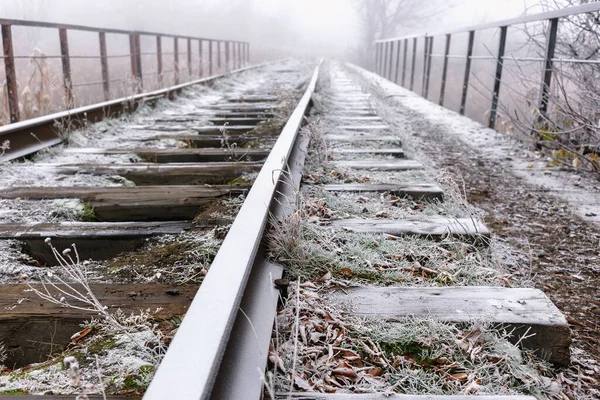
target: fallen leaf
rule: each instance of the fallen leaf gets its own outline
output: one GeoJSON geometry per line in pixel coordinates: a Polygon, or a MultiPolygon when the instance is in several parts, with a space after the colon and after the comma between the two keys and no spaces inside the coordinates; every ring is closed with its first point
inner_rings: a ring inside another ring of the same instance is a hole
{"type": "Polygon", "coordinates": [[[451,380],[459,381],[461,382],[465,382],[468,378],[468,377],[467,373],[462,372],[460,373],[450,374],[449,376],[451,380]]]}
{"type": "Polygon", "coordinates": [[[294,384],[300,389],[308,391],[312,391],[313,388],[308,381],[297,376],[295,376],[294,379],[294,384]]]}
{"type": "Polygon", "coordinates": [[[319,279],[319,281],[324,282],[332,279],[332,275],[329,271],[319,279]]]}
{"type": "Polygon", "coordinates": [[[337,368],[332,371],[334,374],[339,375],[345,376],[353,379],[357,378],[357,375],[353,368],[342,367],[341,368],[337,368]]]}
{"type": "Polygon", "coordinates": [[[570,324],[574,325],[585,326],[584,324],[578,321],[572,317],[567,315],[566,318],[567,322],[570,324]]]}
{"type": "Polygon", "coordinates": [[[83,339],[86,336],[92,331],[92,328],[91,327],[87,327],[71,336],[71,342],[76,343],[83,339]]]}

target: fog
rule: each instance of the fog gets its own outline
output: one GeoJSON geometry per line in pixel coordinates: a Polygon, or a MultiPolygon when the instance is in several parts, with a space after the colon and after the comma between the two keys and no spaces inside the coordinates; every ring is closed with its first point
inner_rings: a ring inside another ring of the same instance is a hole
{"type": "MultiPolygon", "coordinates": [[[[250,63],[256,63],[288,56],[333,57],[354,62],[366,67],[373,66],[372,46],[366,46],[364,27],[358,5],[362,0],[108,0],[97,1],[76,0],[0,0],[0,18],[62,23],[96,27],[164,33],[223,40],[241,40],[250,42],[250,63]]],[[[12,30],[18,91],[20,95],[20,107],[24,116],[31,117],[61,110],[65,96],[57,29],[14,26],[12,30]],[[48,104],[39,104],[40,92],[52,99],[48,104]],[[34,101],[28,93],[35,93],[34,101]]],[[[68,37],[72,75],[74,105],[90,104],[108,98],[116,98],[134,93],[140,84],[131,73],[129,38],[125,35],[106,34],[110,87],[108,96],[103,92],[97,33],[69,30],[68,37]]],[[[520,16],[525,12],[537,12],[534,0],[405,0],[432,12],[417,23],[412,19],[392,30],[392,35],[429,34],[476,24],[520,16]]],[[[163,71],[158,77],[156,37],[142,34],[141,45],[144,91],[206,77],[208,53],[206,45],[201,55],[196,41],[191,48],[189,65],[187,61],[187,43],[182,39],[178,40],[179,60],[176,65],[173,59],[174,43],[172,38],[162,38],[163,71]]],[[[475,52],[487,52],[496,45],[495,32],[478,36],[475,52]]],[[[494,64],[481,62],[474,67],[474,74],[481,72],[486,83],[493,74],[494,64]]],[[[456,34],[452,52],[464,54],[465,37],[456,34]]],[[[7,100],[0,98],[0,126],[8,119],[7,100]]],[[[232,66],[214,62],[211,73],[216,74],[223,72],[232,66]]],[[[453,92],[461,88],[449,88],[449,98],[459,98],[453,92]]],[[[475,116],[483,115],[482,109],[467,110],[475,116]]],[[[459,61],[450,64],[460,74],[459,61]]],[[[0,76],[4,76],[4,65],[0,64],[0,76]]],[[[436,49],[442,44],[437,40],[436,49]]],[[[439,66],[433,65],[434,73],[439,66]]]]}
{"type": "MultiPolygon", "coordinates": [[[[0,13],[3,18],[23,19],[89,25],[101,27],[151,31],[214,38],[250,41],[255,49],[263,48],[283,54],[327,55],[352,59],[361,35],[361,26],[355,5],[356,0],[173,0],[109,0],[95,1],[73,0],[0,0],[0,13]]],[[[421,26],[401,28],[398,34],[408,34],[457,28],[483,22],[519,16],[528,8],[535,4],[535,0],[447,0],[447,11],[421,26]]]]}

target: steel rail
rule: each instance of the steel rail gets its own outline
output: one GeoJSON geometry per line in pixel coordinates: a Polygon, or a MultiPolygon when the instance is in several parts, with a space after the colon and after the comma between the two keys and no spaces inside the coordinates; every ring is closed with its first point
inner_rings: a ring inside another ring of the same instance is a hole
{"type": "Polygon", "coordinates": [[[112,117],[122,113],[135,111],[141,104],[151,103],[163,98],[171,98],[185,88],[195,85],[208,85],[220,78],[280,62],[281,59],[273,62],[263,63],[234,70],[227,73],[216,75],[154,91],[147,92],[136,95],[103,102],[64,111],[10,124],[0,127],[0,144],[9,140],[10,147],[0,158],[0,163],[28,156],[42,150],[61,143],[63,140],[60,128],[76,129],[91,123],[98,122],[108,117],[112,117]]]}
{"type": "MultiPolygon", "coordinates": [[[[259,290],[247,281],[254,275],[266,274],[272,265],[262,263],[259,250],[270,213],[270,207],[277,202],[276,197],[280,184],[289,174],[289,157],[292,152],[318,79],[319,71],[317,67],[303,96],[285,126],[247,196],[188,311],[144,397],[145,400],[228,398],[259,399],[262,386],[261,375],[266,364],[270,334],[275,314],[268,315],[267,338],[266,348],[258,349],[260,340],[251,334],[231,339],[232,332],[246,318],[251,321],[251,332],[265,331],[265,325],[256,323],[249,315],[249,310],[239,308],[244,298],[255,296],[272,297],[268,290],[273,287],[272,280],[262,280],[263,289],[259,290]],[[242,349],[256,352],[264,360],[264,364],[242,369],[239,362],[232,362],[227,358],[229,354],[244,358],[243,350],[231,351],[232,347],[239,348],[241,339],[247,344],[242,349]],[[231,379],[232,370],[240,372],[237,379],[231,379]],[[241,370],[250,372],[242,375],[241,370]],[[235,383],[243,385],[234,388],[235,383]]],[[[255,314],[260,317],[260,313],[254,308],[255,314]]]]}
{"type": "Polygon", "coordinates": [[[585,4],[564,8],[557,10],[550,11],[503,20],[480,24],[473,26],[460,28],[455,30],[438,32],[417,34],[392,38],[383,39],[375,41],[375,43],[382,43],[407,39],[418,38],[425,36],[434,36],[450,34],[466,33],[470,31],[475,31],[527,23],[530,22],[537,22],[552,19],[566,17],[573,15],[592,12],[600,11],[600,2],[591,2],[585,4]]]}

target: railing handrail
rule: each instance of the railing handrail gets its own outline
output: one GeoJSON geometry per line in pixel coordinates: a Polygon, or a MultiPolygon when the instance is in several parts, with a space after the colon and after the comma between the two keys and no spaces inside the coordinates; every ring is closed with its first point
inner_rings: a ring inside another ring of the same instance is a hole
{"type": "Polygon", "coordinates": [[[165,33],[92,27],[88,26],[12,19],[0,19],[0,24],[6,80],[8,109],[11,123],[19,122],[20,118],[19,99],[12,34],[12,26],[21,26],[56,29],[58,30],[61,56],[50,55],[51,58],[61,58],[63,77],[64,94],[66,109],[74,106],[73,88],[77,86],[91,86],[88,82],[74,84],[72,80],[70,58],[85,58],[81,56],[70,56],[68,30],[94,32],[98,34],[99,46],[99,55],[93,57],[99,59],[101,64],[102,81],[94,84],[102,84],[105,100],[109,100],[111,96],[110,83],[115,81],[110,79],[108,58],[106,37],[107,33],[125,35],[129,37],[132,85],[137,94],[142,92],[144,81],[142,54],[149,54],[142,51],[141,36],[151,36],[156,38],[156,53],[151,53],[157,55],[157,76],[160,87],[163,83],[163,69],[162,38],[169,38],[173,39],[173,77],[175,85],[179,84],[180,74],[179,68],[186,62],[179,60],[179,55],[187,55],[187,67],[190,80],[192,75],[192,41],[197,42],[199,59],[197,65],[200,77],[204,76],[204,68],[203,59],[204,53],[203,46],[204,42],[208,42],[208,63],[209,75],[213,74],[213,43],[217,46],[217,68],[221,69],[221,48],[224,43],[225,69],[240,68],[244,63],[249,62],[249,42],[188,36],[165,33]],[[179,52],[179,43],[181,39],[187,41],[187,51],[179,52]]]}
{"type": "Polygon", "coordinates": [[[248,43],[247,41],[229,40],[191,36],[156,32],[133,30],[126,30],[110,28],[104,28],[79,25],[27,20],[11,19],[6,19],[2,18],[0,21],[0,25],[24,26],[44,28],[49,28],[75,30],[83,31],[100,32],[129,35],[131,34],[168,37],[174,38],[200,40],[218,42],[243,43],[248,43]]]}
{"type": "Polygon", "coordinates": [[[412,39],[412,65],[410,73],[410,90],[413,90],[413,85],[415,73],[415,63],[419,39],[423,39],[424,44],[423,51],[424,55],[423,82],[421,93],[427,99],[430,76],[433,42],[435,38],[441,35],[446,35],[446,45],[443,57],[444,61],[442,72],[439,105],[442,106],[444,102],[447,68],[449,59],[455,56],[449,54],[451,39],[454,34],[464,33],[468,32],[468,40],[467,51],[465,55],[465,69],[459,113],[464,116],[467,99],[472,60],[481,57],[473,56],[474,39],[476,32],[487,29],[496,28],[500,31],[496,60],[496,70],[488,124],[488,128],[495,128],[498,112],[499,100],[504,62],[507,58],[505,52],[507,33],[510,26],[537,21],[543,21],[547,22],[546,39],[546,44],[544,52],[542,78],[540,85],[540,99],[536,112],[538,116],[538,122],[547,116],[554,61],[565,62],[579,62],[583,60],[571,60],[555,58],[559,21],[564,17],[600,11],[600,1],[576,6],[505,20],[477,25],[443,33],[424,34],[379,40],[375,42],[375,69],[377,73],[391,80],[392,76],[392,60],[394,53],[394,43],[397,43],[396,49],[397,65],[399,65],[400,47],[404,43],[403,82],[404,86],[404,75],[406,71],[406,50],[409,44],[409,39],[412,39]]]}
{"type": "Polygon", "coordinates": [[[449,34],[466,33],[466,32],[483,30],[493,28],[497,28],[531,22],[541,21],[596,11],[600,11],[600,2],[593,2],[576,6],[568,7],[562,9],[550,11],[529,15],[525,15],[520,17],[481,24],[449,31],[443,31],[428,33],[428,32],[398,37],[376,40],[375,43],[381,43],[390,42],[407,39],[420,38],[426,36],[439,36],[449,34]]]}

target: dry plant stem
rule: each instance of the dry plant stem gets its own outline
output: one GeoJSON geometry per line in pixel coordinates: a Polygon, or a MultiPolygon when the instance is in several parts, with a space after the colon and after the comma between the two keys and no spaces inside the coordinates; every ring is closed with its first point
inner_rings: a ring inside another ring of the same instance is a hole
{"type": "Polygon", "coordinates": [[[150,358],[152,364],[157,366],[160,362],[164,348],[161,344],[160,335],[158,332],[152,332],[156,340],[160,344],[154,349],[150,349],[142,343],[139,343],[130,333],[128,328],[119,322],[115,316],[107,311],[108,307],[102,305],[92,291],[90,287],[86,274],[81,265],[79,257],[75,245],[72,246],[75,254],[75,261],[70,255],[70,249],[64,250],[62,255],[51,243],[49,238],[45,241],[51,248],[54,255],[58,262],[61,269],[69,279],[68,282],[56,274],[48,273],[48,281],[41,280],[43,291],[36,289],[28,283],[30,290],[43,299],[49,302],[74,309],[98,314],[112,329],[127,336],[146,356],[150,358]],[[59,292],[62,296],[58,299],[50,292],[49,288],[59,292]],[[80,302],[89,306],[85,307],[73,304],[70,301],[80,302]],[[83,292],[75,288],[74,285],[81,285],[84,290],[83,292]],[[63,289],[56,284],[56,281],[67,289],[63,289]],[[50,281],[51,277],[55,281],[50,281]]]}
{"type": "Polygon", "coordinates": [[[298,351],[298,343],[299,329],[300,323],[299,325],[300,305],[300,278],[297,281],[296,293],[297,291],[296,306],[295,326],[294,343],[294,348],[292,370],[291,375],[290,390],[290,394],[293,390],[294,378],[296,371],[296,363],[298,351]]]}

